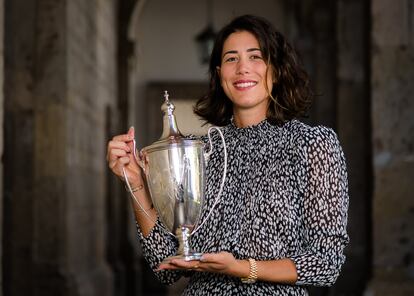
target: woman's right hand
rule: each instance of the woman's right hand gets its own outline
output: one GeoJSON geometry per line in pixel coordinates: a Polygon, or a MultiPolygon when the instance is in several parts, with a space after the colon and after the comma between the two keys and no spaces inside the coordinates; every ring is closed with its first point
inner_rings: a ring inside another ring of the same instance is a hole
{"type": "Polygon", "coordinates": [[[133,127],[131,127],[126,134],[118,135],[108,142],[107,153],[107,157],[108,165],[112,172],[122,180],[125,181],[123,170],[125,170],[125,172],[132,189],[137,189],[137,192],[133,193],[132,205],[136,220],[141,230],[144,237],[148,236],[152,228],[154,227],[157,216],[157,214],[152,204],[151,199],[144,183],[144,177],[142,169],[137,162],[142,161],[138,158],[141,156],[136,155],[138,159],[135,159],[134,152],[134,146],[133,141],[135,136],[133,127]]]}
{"type": "MultiPolygon", "coordinates": [[[[136,159],[135,158],[133,149],[134,149],[133,141],[135,136],[134,128],[132,126],[126,134],[117,135],[113,137],[113,139],[108,142],[107,151],[107,157],[108,165],[112,172],[122,180],[125,181],[123,172],[123,168],[124,168],[129,182],[132,188],[135,188],[139,186],[143,185],[143,176],[142,170],[139,166],[136,159]]],[[[138,153],[136,157],[139,157],[138,153]]]]}

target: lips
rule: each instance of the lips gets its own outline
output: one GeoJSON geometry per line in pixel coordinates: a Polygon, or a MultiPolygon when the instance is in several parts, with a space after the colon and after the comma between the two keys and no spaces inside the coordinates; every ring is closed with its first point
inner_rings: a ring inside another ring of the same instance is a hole
{"type": "Polygon", "coordinates": [[[256,83],[258,82],[251,80],[240,80],[233,83],[234,87],[239,90],[243,90],[251,88],[258,84],[256,83]]]}

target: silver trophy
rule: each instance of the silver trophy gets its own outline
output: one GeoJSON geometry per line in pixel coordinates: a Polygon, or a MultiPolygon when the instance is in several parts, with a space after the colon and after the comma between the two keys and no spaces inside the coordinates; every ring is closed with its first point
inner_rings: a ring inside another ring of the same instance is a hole
{"type": "MultiPolygon", "coordinates": [[[[145,174],[152,201],[164,229],[178,238],[179,248],[176,256],[165,258],[164,263],[177,257],[188,261],[201,259],[202,253],[192,250],[189,239],[206,221],[219,201],[225,180],[227,167],[227,156],[224,138],[219,128],[215,127],[210,128],[208,132],[210,143],[210,150],[206,153],[203,141],[185,138],[178,129],[174,113],[175,108],[169,99],[167,91],[165,91],[163,103],[161,109],[163,113],[163,132],[161,138],[153,144],[142,149],[139,163],[145,174]],[[215,129],[219,133],[223,143],[224,164],[222,180],[218,194],[210,211],[203,222],[198,223],[203,206],[205,187],[205,169],[209,156],[212,151],[211,132],[215,129]]],[[[138,204],[139,203],[130,189],[132,195],[138,204]]],[[[128,187],[131,188],[125,174],[128,187]]]]}

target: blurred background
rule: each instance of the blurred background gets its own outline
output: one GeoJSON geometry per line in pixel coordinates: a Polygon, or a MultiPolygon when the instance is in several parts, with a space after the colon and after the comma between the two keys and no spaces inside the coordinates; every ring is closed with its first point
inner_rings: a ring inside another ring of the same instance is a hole
{"type": "Polygon", "coordinates": [[[150,144],[160,136],[161,120],[160,105],[166,88],[177,105],[180,127],[184,132],[202,133],[199,122],[191,113],[191,106],[207,89],[207,68],[204,54],[209,52],[210,41],[215,32],[235,16],[247,13],[265,16],[282,32],[300,53],[317,94],[307,123],[328,125],[338,133],[347,161],[349,178],[350,200],[348,229],[351,241],[346,250],[347,261],[337,282],[332,288],[313,288],[310,295],[414,295],[414,4],[413,0],[254,0],[173,0],[0,0],[0,124],[0,171],[1,295],[26,296],[91,295],[179,295],[185,281],[168,288],[157,282],[142,257],[128,198],[122,184],[110,174],[105,159],[107,141],[114,135],[125,132],[131,124],[136,126],[139,147],[150,144]]]}

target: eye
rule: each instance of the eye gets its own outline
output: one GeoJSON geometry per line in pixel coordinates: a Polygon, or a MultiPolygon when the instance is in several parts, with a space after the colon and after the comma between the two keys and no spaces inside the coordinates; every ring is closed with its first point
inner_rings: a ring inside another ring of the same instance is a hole
{"type": "Polygon", "coordinates": [[[255,59],[259,59],[262,60],[263,58],[262,59],[261,55],[256,54],[251,56],[250,55],[250,59],[257,60],[255,59]]]}
{"type": "Polygon", "coordinates": [[[229,62],[233,62],[237,61],[237,58],[233,56],[231,56],[224,59],[224,61],[225,63],[229,62]]]}

